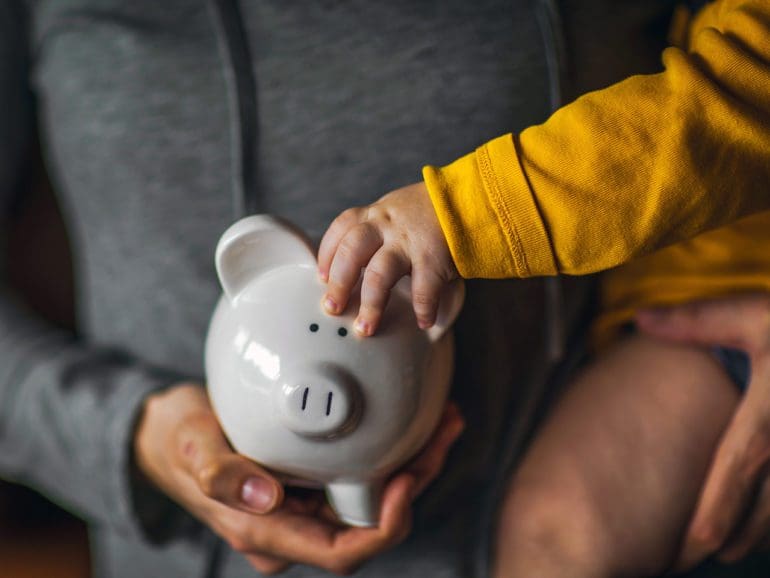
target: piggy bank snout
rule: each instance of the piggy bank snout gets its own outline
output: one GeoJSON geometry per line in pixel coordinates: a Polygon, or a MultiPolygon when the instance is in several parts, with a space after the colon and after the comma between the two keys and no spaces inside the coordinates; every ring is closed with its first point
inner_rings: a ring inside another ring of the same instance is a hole
{"type": "Polygon", "coordinates": [[[355,428],[362,410],[360,390],[354,379],[342,369],[328,365],[298,367],[287,370],[276,393],[280,418],[284,425],[293,432],[302,436],[328,438],[335,437],[349,433],[355,428]]]}

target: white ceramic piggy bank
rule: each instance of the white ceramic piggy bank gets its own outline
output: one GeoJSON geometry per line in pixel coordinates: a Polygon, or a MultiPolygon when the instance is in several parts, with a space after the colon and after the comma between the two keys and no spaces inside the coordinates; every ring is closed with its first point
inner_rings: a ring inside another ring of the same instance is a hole
{"type": "Polygon", "coordinates": [[[387,476],[414,455],[432,434],[444,409],[453,366],[453,346],[449,328],[461,308],[464,292],[460,282],[443,297],[437,325],[425,332],[418,329],[405,286],[393,292],[376,336],[361,339],[351,330],[358,303],[353,301],[344,315],[335,317],[325,314],[320,303],[326,287],[318,280],[315,254],[303,236],[270,216],[252,216],[238,222],[226,231],[216,249],[216,266],[224,293],[213,315],[206,343],[206,369],[210,400],[234,449],[289,479],[300,479],[324,486],[330,502],[342,521],[368,527],[378,521],[380,491],[387,476]]]}

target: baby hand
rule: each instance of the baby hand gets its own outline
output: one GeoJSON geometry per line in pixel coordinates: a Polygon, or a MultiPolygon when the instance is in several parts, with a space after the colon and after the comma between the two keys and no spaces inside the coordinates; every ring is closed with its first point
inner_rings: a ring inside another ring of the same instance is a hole
{"type": "Polygon", "coordinates": [[[319,251],[319,275],[329,284],[323,305],[329,314],[339,314],[345,309],[352,290],[364,269],[361,291],[361,306],[354,326],[358,333],[365,336],[372,335],[376,330],[392,289],[401,276],[410,275],[414,311],[420,328],[428,329],[435,323],[442,287],[459,277],[424,182],[420,182],[391,192],[370,206],[347,209],[335,219],[322,239],[319,251]]]}

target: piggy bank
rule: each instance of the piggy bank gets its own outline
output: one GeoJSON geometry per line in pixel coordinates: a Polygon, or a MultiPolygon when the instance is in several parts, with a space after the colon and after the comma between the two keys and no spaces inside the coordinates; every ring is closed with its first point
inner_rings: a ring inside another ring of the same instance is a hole
{"type": "Polygon", "coordinates": [[[274,218],[260,215],[241,219],[225,232],[216,249],[216,269],[224,292],[211,319],[206,344],[205,362],[209,396],[223,429],[235,450],[272,470],[287,483],[323,486],[332,507],[343,522],[360,526],[377,525],[380,493],[387,476],[419,451],[436,427],[445,405],[453,367],[453,341],[449,329],[461,307],[464,295],[462,282],[451,287],[443,294],[437,324],[425,332],[417,327],[407,283],[399,284],[392,294],[376,335],[360,338],[351,328],[359,305],[355,298],[342,316],[328,316],[320,304],[326,288],[318,279],[316,258],[309,242],[298,232],[274,218]]]}

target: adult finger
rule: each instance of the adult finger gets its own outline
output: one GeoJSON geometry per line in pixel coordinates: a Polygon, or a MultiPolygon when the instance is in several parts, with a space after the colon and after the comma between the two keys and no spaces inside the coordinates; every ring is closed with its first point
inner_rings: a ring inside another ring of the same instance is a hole
{"type": "Polygon", "coordinates": [[[752,352],[767,345],[770,338],[770,296],[761,294],[743,296],[694,302],[669,308],[648,309],[639,311],[636,318],[638,327],[646,333],[663,339],[707,345],[725,345],[752,352]]]}
{"type": "Polygon", "coordinates": [[[391,290],[398,280],[409,273],[410,267],[408,260],[402,255],[391,249],[381,247],[374,255],[366,266],[361,287],[361,300],[359,312],[354,326],[358,334],[365,336],[370,336],[376,331],[389,298],[391,290]]]}
{"type": "Polygon", "coordinates": [[[377,229],[369,223],[363,223],[350,229],[340,241],[335,252],[329,269],[327,291],[323,301],[324,309],[330,314],[339,314],[343,312],[346,306],[351,292],[359,278],[363,269],[382,244],[382,237],[377,229]]]}
{"type": "MultiPolygon", "coordinates": [[[[456,402],[449,401],[440,421],[431,437],[420,452],[402,468],[394,477],[395,480],[399,475],[407,474],[413,481],[412,498],[418,497],[438,475],[443,468],[445,461],[452,446],[465,429],[465,421],[456,402]]],[[[319,513],[328,521],[338,520],[333,510],[326,503],[319,513]]]]}
{"type": "Polygon", "coordinates": [[[442,470],[448,454],[451,447],[464,430],[465,422],[456,403],[450,402],[447,406],[440,423],[435,432],[421,453],[416,456],[404,469],[415,477],[414,497],[418,496],[438,475],[442,470]]]}
{"type": "Polygon", "coordinates": [[[276,479],[256,463],[234,453],[227,443],[215,419],[208,414],[186,420],[178,433],[178,440],[181,457],[181,464],[204,495],[234,508],[253,513],[266,514],[280,505],[283,499],[283,488],[276,479]]]}
{"type": "Polygon", "coordinates": [[[729,541],[720,554],[720,558],[726,561],[738,560],[751,551],[761,546],[762,542],[770,535],[770,473],[770,382],[770,366],[766,352],[759,352],[753,359],[752,376],[744,404],[750,404],[755,415],[753,441],[746,452],[756,455],[756,460],[761,463],[761,469],[757,475],[757,491],[748,515],[734,532],[729,541]]]}
{"type": "Polygon", "coordinates": [[[415,479],[405,474],[387,485],[383,494],[379,527],[371,528],[350,527],[328,522],[320,518],[295,515],[278,510],[266,518],[271,523],[254,526],[252,542],[259,545],[262,551],[292,561],[317,566],[338,574],[348,574],[369,558],[403,540],[411,529],[411,496],[415,479]]]}
{"type": "Polygon", "coordinates": [[[738,561],[760,545],[770,534],[770,480],[767,476],[766,468],[762,473],[761,487],[750,509],[750,513],[746,520],[741,526],[739,530],[720,551],[718,557],[722,561],[728,563],[738,561]]]}
{"type": "Polygon", "coordinates": [[[367,560],[403,541],[410,533],[412,526],[412,518],[411,505],[413,500],[415,480],[411,474],[404,473],[390,481],[386,486],[383,493],[378,526],[374,528],[344,528],[334,536],[332,550],[339,563],[331,570],[341,574],[349,574],[367,560]]]}
{"type": "Polygon", "coordinates": [[[685,538],[677,565],[681,569],[688,568],[721,549],[742,519],[752,501],[762,471],[770,456],[770,442],[768,432],[757,412],[750,390],[739,406],[719,445],[685,538]]]}
{"type": "Polygon", "coordinates": [[[344,211],[336,217],[327,230],[322,239],[319,247],[318,256],[319,275],[323,281],[327,281],[332,260],[337,250],[338,244],[344,236],[351,228],[360,223],[363,212],[362,208],[351,208],[344,211]]]}

